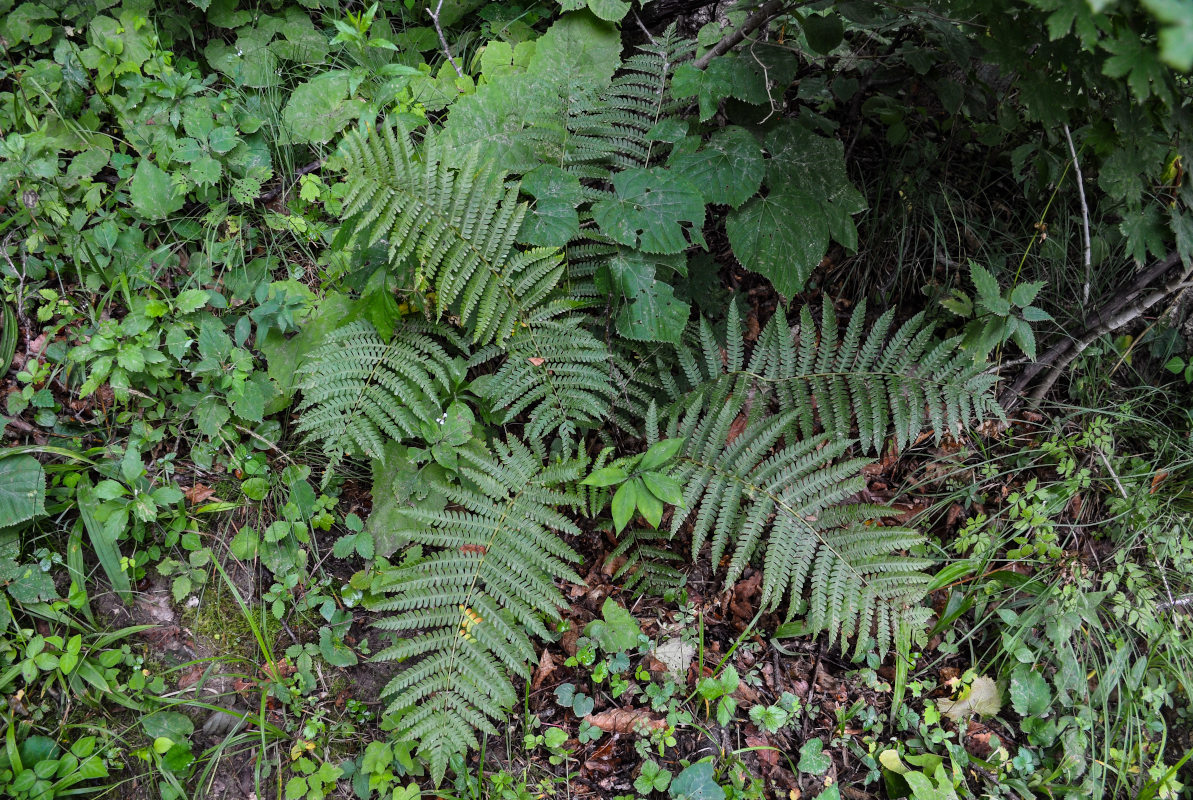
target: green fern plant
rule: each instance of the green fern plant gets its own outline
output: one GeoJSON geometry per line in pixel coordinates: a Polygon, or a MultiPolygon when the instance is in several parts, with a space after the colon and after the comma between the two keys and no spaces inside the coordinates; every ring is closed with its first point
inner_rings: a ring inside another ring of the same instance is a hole
{"type": "Polygon", "coordinates": [[[608,347],[585,328],[586,318],[572,314],[560,318],[529,325],[507,341],[505,349],[492,346],[477,351],[469,365],[478,366],[496,357],[500,364],[496,372],[473,381],[473,389],[490,401],[492,409],[501,412],[500,423],[509,424],[526,411],[528,419],[523,435],[531,441],[545,441],[555,434],[566,442],[574,441],[580,430],[598,427],[613,400],[614,391],[608,363],[608,347]]]}
{"type": "Polygon", "coordinates": [[[431,332],[436,331],[442,339],[444,331],[406,321],[386,343],[368,322],[357,321],[331,332],[299,369],[299,387],[303,393],[298,430],[310,440],[320,440],[333,468],[348,452],[381,459],[386,442],[418,437],[421,423],[432,423],[443,411],[442,399],[452,387],[450,373],[452,358],[431,332]]]}
{"type": "Polygon", "coordinates": [[[528,679],[536,656],[529,635],[547,636],[546,620],[558,620],[566,602],[554,581],[584,582],[571,566],[580,558],[558,535],[578,535],[581,531],[561,510],[578,510],[583,499],[573,486],[587,465],[578,459],[543,467],[544,454],[513,439],[495,442],[492,453],[479,447],[459,451],[459,484],[443,482],[437,487],[448,497],[449,509],[437,513],[413,507],[407,513],[414,525],[395,534],[416,545],[408,558],[384,574],[381,588],[387,596],[371,604],[372,610],[391,613],[376,624],[382,629],[411,635],[378,653],[376,659],[403,662],[403,667],[385,689],[389,712],[397,721],[396,737],[419,742],[419,754],[426,759],[437,784],[442,780],[450,754],[477,747],[476,731],[496,733],[493,720],[502,719],[517,698],[510,685],[511,674],[528,679]]]}
{"type": "MultiPolygon", "coordinates": [[[[856,306],[843,331],[831,303],[825,298],[818,326],[807,306],[799,311],[799,323],[792,327],[781,307],[760,334],[747,362],[740,315],[734,305],[728,312],[723,342],[704,319],[692,326],[682,343],[669,358],[654,350],[654,369],[634,369],[625,357],[615,361],[621,398],[637,398],[628,405],[641,411],[641,399],[654,389],[654,399],[666,408],[694,407],[707,402],[707,397],[743,379],[758,396],[754,402],[793,412],[791,431],[805,438],[824,430],[841,439],[855,435],[864,452],[879,453],[892,431],[896,447],[903,449],[928,430],[937,442],[946,434],[957,434],[965,426],[1006,417],[993,392],[998,378],[985,362],[976,363],[959,348],[961,337],[934,339],[935,326],[920,313],[893,330],[893,311],[886,312],[867,328],[865,302],[856,306]]],[[[614,419],[634,415],[614,410],[614,419]]]]}
{"type": "Polygon", "coordinates": [[[505,173],[493,164],[481,164],[474,150],[459,168],[448,167],[437,136],[428,135],[420,153],[405,132],[386,125],[380,129],[350,133],[341,144],[346,184],[343,212],[346,232],[354,233],[365,247],[387,240],[389,261],[395,265],[413,256],[417,264],[413,288],[430,287],[435,291],[437,316],[452,310],[477,343],[503,342],[537,305],[567,303],[552,293],[563,274],[562,255],[554,248],[517,249],[514,244],[527,207],[517,201],[517,185],[505,186],[505,173]]]}

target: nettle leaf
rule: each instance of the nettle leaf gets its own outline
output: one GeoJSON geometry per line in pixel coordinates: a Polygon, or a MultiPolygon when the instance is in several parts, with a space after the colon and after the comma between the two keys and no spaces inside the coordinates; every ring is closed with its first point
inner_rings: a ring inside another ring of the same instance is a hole
{"type": "Polygon", "coordinates": [[[357,119],[368,105],[364,100],[352,96],[349,73],[343,69],[322,74],[297,87],[292,94],[282,114],[282,119],[285,127],[284,142],[299,144],[326,144],[351,121],[357,119]]]}
{"type": "Polygon", "coordinates": [[[150,219],[161,220],[182,208],[184,201],[183,195],[172,182],[168,174],[151,162],[143,159],[138,165],[130,186],[130,198],[136,210],[150,219]]]}
{"type": "Polygon", "coordinates": [[[845,170],[843,145],[838,141],[818,136],[790,121],[781,125],[769,133],[764,144],[771,156],[767,163],[766,184],[771,192],[764,197],[756,197],[727,217],[727,232],[735,255],[743,266],[769,278],[780,293],[789,297],[801,291],[809,276],[827,252],[830,237],[851,250],[857,247],[857,233],[851,215],[866,209],[865,198],[851,185],[845,170]]]}
{"type": "Polygon", "coordinates": [[[705,207],[700,191],[689,181],[665,168],[657,167],[648,169],[634,169],[621,172],[613,177],[614,197],[594,203],[591,212],[601,231],[619,243],[650,253],[663,254],[682,252],[691,244],[705,245],[701,231],[704,223],[705,207]]]}
{"type": "Polygon", "coordinates": [[[45,513],[45,476],[41,464],[32,455],[18,455],[0,459],[0,517],[6,525],[20,523],[45,513]]]}
{"type": "Polygon", "coordinates": [[[577,207],[584,200],[579,179],[555,165],[543,164],[525,175],[522,180],[521,191],[535,199],[519,233],[519,242],[538,246],[563,246],[580,233],[580,222],[577,207]]]}
{"type": "Polygon", "coordinates": [[[617,332],[626,338],[638,341],[666,341],[678,344],[690,316],[690,305],[676,298],[672,285],[658,278],[658,267],[667,267],[683,274],[687,265],[681,256],[654,256],[634,250],[621,249],[606,261],[609,283],[607,291],[621,295],[627,302],[621,306],[616,320],[617,332]]]}
{"type": "Polygon", "coordinates": [[[683,153],[672,159],[670,166],[673,171],[689,180],[702,191],[705,202],[739,207],[758,191],[765,173],[765,166],[760,145],[748,131],[738,126],[729,126],[713,134],[703,148],[693,153],[683,153]]]}

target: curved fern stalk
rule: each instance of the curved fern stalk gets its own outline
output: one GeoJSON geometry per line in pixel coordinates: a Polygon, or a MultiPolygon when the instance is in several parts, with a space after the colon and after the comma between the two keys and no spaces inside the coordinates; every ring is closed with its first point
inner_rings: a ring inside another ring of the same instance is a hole
{"type": "Polygon", "coordinates": [[[934,328],[920,313],[892,332],[893,310],[882,315],[864,335],[866,311],[864,301],[856,307],[842,333],[830,300],[826,296],[818,327],[807,307],[800,310],[800,323],[791,329],[781,308],[776,312],[760,336],[747,365],[743,368],[739,317],[735,306],[730,309],[723,365],[720,344],[705,321],[699,324],[698,347],[680,348],[677,359],[689,388],[677,385],[668,392],[678,405],[689,407],[705,402],[707,394],[745,377],[758,391],[772,393],[780,410],[796,412],[793,430],[807,438],[819,429],[847,439],[854,425],[864,452],[880,452],[892,428],[897,448],[907,448],[924,430],[931,430],[937,443],[946,434],[958,434],[963,427],[991,417],[1005,419],[993,391],[998,378],[959,349],[960,337],[935,341],[934,328]]]}
{"type": "Polygon", "coordinates": [[[744,383],[718,403],[670,417],[667,436],[686,438],[681,462],[671,475],[684,486],[684,507],[676,510],[671,527],[673,535],[691,518],[694,555],[711,536],[711,560],[717,564],[724,553],[731,553],[726,584],[735,582],[757,552],[763,553],[762,607],[773,610],[787,599],[789,617],[794,615],[806,590],[810,590],[807,620],[811,631],[825,631],[831,640],[857,638],[859,653],[865,636],[873,634],[881,651],[888,649],[901,624],[922,626],[927,611],[916,606],[929,579],[921,570],[932,562],[895,554],[923,540],[914,530],[877,527],[873,521],[894,512],[880,506],[842,503],[866,487],[860,470],[866,459],[841,459],[852,443],[824,436],[784,445],[794,421],[794,410],[769,418],[745,410],[744,383]]]}
{"type": "Polygon", "coordinates": [[[458,169],[448,167],[437,137],[429,136],[420,155],[405,132],[386,127],[364,133],[353,131],[342,142],[347,187],[344,204],[345,230],[357,233],[367,246],[387,240],[389,261],[395,265],[412,256],[417,260],[416,286],[424,282],[435,289],[438,316],[452,309],[478,343],[503,342],[536,305],[547,302],[563,273],[562,255],[556,248],[515,249],[514,244],[527,208],[517,201],[518,183],[506,184],[504,172],[493,164],[481,164],[474,149],[458,169]]]}
{"type": "Polygon", "coordinates": [[[566,443],[572,442],[581,431],[597,427],[611,404],[614,391],[609,368],[609,352],[605,345],[583,327],[585,318],[577,314],[534,322],[507,340],[504,352],[492,346],[476,352],[469,366],[482,364],[495,356],[505,356],[496,373],[474,382],[473,386],[492,403],[493,409],[504,412],[500,423],[508,423],[528,411],[528,424],[522,435],[531,441],[545,441],[556,434],[566,443]]]}
{"type": "Polygon", "coordinates": [[[324,452],[330,457],[332,469],[350,451],[381,459],[386,440],[401,440],[419,435],[421,423],[432,423],[443,411],[441,399],[453,388],[450,376],[451,357],[430,333],[438,329],[409,322],[399,326],[392,340],[385,343],[368,322],[356,321],[332,332],[299,369],[300,387],[304,396],[297,430],[309,439],[322,440],[324,452]]]}
{"type": "Polygon", "coordinates": [[[583,498],[567,485],[579,479],[587,463],[576,460],[543,468],[543,454],[513,439],[495,444],[493,453],[477,448],[459,451],[461,484],[441,483],[450,507],[438,513],[415,508],[406,512],[416,526],[395,533],[419,546],[412,556],[384,574],[381,587],[388,596],[369,605],[375,611],[396,612],[375,623],[380,629],[413,634],[376,654],[375,660],[406,662],[384,691],[388,701],[387,714],[396,714],[396,737],[419,742],[419,754],[428,760],[436,784],[441,783],[450,755],[478,746],[475,731],[497,733],[492,720],[503,719],[517,698],[510,685],[510,674],[528,678],[536,655],[529,636],[547,636],[546,620],[558,620],[566,602],[554,581],[584,582],[571,566],[580,558],[557,534],[578,535],[580,530],[560,509],[578,509],[583,498]]]}

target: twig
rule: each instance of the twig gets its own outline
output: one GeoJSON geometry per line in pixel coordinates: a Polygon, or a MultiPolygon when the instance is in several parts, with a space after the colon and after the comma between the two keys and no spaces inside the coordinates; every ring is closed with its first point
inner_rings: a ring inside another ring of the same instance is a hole
{"type": "Polygon", "coordinates": [[[1128,495],[1119,478],[1113,468],[1104,452],[1098,449],[1097,452],[1113,479],[1116,486],[1124,499],[1128,499],[1128,495]]]}
{"type": "Polygon", "coordinates": [[[1193,285],[1184,281],[1188,274],[1181,276],[1180,283],[1171,283],[1141,298],[1118,315],[1093,329],[1076,342],[1071,352],[1067,354],[1055,364],[1051,366],[1051,370],[1028,397],[1034,406],[1044,397],[1067,367],[1073,361],[1098,338],[1129,323],[1140,316],[1152,306],[1174,293],[1193,285]]]}
{"type": "Polygon", "coordinates": [[[452,55],[444,33],[440,23],[440,15],[443,3],[443,0],[439,0],[434,12],[428,7],[427,11],[432,21],[445,54],[449,62],[455,70],[459,78],[464,77],[464,73],[452,55]]]}
{"type": "Polygon", "coordinates": [[[705,69],[714,58],[723,55],[747,37],[750,33],[766,24],[786,10],[786,0],[769,0],[747,18],[740,27],[722,39],[710,50],[694,62],[694,66],[699,69],[705,69]]]}
{"type": "Polygon", "coordinates": [[[1083,178],[1078,159],[1069,128],[1067,124],[1063,128],[1073,163],[1082,213],[1085,275],[1085,282],[1083,288],[1083,303],[1088,303],[1090,291],[1092,262],[1092,252],[1090,236],[1089,213],[1083,183],[1083,178]]]}
{"type": "MultiPolygon", "coordinates": [[[[1046,392],[1059,376],[1060,372],[1097,338],[1135,319],[1154,304],[1178,289],[1188,279],[1190,271],[1186,270],[1179,278],[1149,295],[1140,295],[1155,281],[1181,262],[1179,254],[1174,252],[1160,260],[1138,275],[1112,298],[1088,320],[1086,332],[1076,337],[1062,339],[1054,344],[1033,363],[1024,369],[1000,397],[1000,402],[1006,410],[1011,410],[1022,401],[1024,392],[1035,378],[1046,371],[1052,371],[1042,392],[1046,392]]],[[[1044,395],[1038,391],[1031,394],[1034,401],[1044,395]]]]}
{"type": "Polygon", "coordinates": [[[1178,609],[1193,606],[1193,594],[1186,595],[1157,604],[1157,611],[1166,611],[1172,609],[1178,609]]]}

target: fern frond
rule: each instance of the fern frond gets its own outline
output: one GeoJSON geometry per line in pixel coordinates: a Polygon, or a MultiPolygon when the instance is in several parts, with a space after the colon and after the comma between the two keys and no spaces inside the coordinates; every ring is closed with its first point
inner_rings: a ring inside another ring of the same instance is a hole
{"type": "Polygon", "coordinates": [[[384,342],[369,323],[357,321],[332,332],[299,369],[303,400],[298,430],[310,440],[321,440],[324,452],[330,456],[333,468],[346,453],[357,452],[369,457],[380,458],[387,440],[400,440],[418,436],[421,423],[434,421],[443,411],[441,399],[451,390],[450,367],[451,357],[429,333],[431,329],[411,322],[401,325],[390,342],[384,342]]]}
{"type": "Polygon", "coordinates": [[[612,577],[613,582],[620,582],[624,589],[633,593],[663,596],[680,588],[686,580],[686,574],[672,565],[685,559],[668,545],[669,538],[664,532],[646,528],[631,528],[620,533],[618,545],[608,554],[606,561],[607,568],[617,565],[612,577]]]}
{"type": "Polygon", "coordinates": [[[918,622],[920,610],[915,607],[929,578],[920,571],[931,562],[895,554],[922,539],[914,531],[879,528],[874,521],[893,512],[880,507],[842,505],[866,486],[860,470],[865,460],[842,458],[852,443],[824,436],[786,444],[795,415],[794,411],[767,418],[746,411],[746,384],[738,382],[737,389],[715,404],[671,416],[666,435],[685,438],[684,452],[672,476],[684,486],[684,505],[672,516],[672,534],[691,521],[694,553],[710,540],[713,563],[730,554],[726,584],[736,581],[754,556],[760,552],[763,564],[761,606],[773,610],[787,599],[789,616],[794,614],[806,591],[810,592],[808,622],[812,631],[826,631],[831,641],[874,636],[881,650],[889,647],[900,623],[918,622]]]}
{"type": "Polygon", "coordinates": [[[444,482],[438,487],[448,497],[449,507],[440,513],[413,507],[407,515],[415,525],[395,534],[427,550],[387,571],[380,584],[387,596],[370,604],[375,611],[400,612],[377,623],[384,630],[416,633],[377,653],[375,659],[404,661],[403,667],[385,689],[389,713],[397,716],[396,736],[419,742],[419,752],[430,764],[437,785],[442,779],[450,754],[478,746],[474,731],[495,732],[492,720],[501,719],[517,698],[510,686],[510,674],[528,678],[535,654],[530,635],[546,636],[545,620],[557,620],[566,603],[555,582],[560,579],[583,583],[572,567],[580,558],[556,533],[576,535],[581,531],[560,509],[578,509],[583,497],[568,487],[583,474],[586,463],[574,460],[543,467],[543,453],[512,439],[494,444],[493,453],[474,446],[459,451],[459,484],[444,482]]]}
{"type": "Polygon", "coordinates": [[[557,434],[566,444],[573,442],[580,431],[597,427],[611,405],[614,392],[609,366],[609,352],[604,343],[583,327],[584,317],[575,314],[526,325],[507,341],[504,353],[494,347],[483,349],[474,355],[471,365],[481,364],[500,354],[505,358],[495,374],[473,384],[496,410],[503,412],[502,423],[510,422],[523,413],[528,413],[528,423],[523,436],[534,441],[545,441],[557,434]]]}
{"type": "Polygon", "coordinates": [[[998,377],[959,349],[960,337],[934,340],[934,326],[919,313],[892,333],[893,310],[881,315],[864,336],[866,310],[864,301],[856,307],[842,332],[831,303],[826,297],[818,326],[807,308],[800,309],[800,322],[792,329],[780,308],[764,329],[745,367],[740,344],[740,318],[735,306],[730,308],[724,345],[704,321],[675,358],[686,381],[668,392],[680,406],[693,407],[710,402],[742,378],[763,394],[771,395],[781,411],[795,413],[793,429],[806,439],[820,429],[840,438],[848,438],[854,425],[863,451],[879,453],[892,429],[897,447],[903,449],[929,429],[938,443],[945,434],[957,435],[963,427],[990,418],[1005,419],[993,391],[998,377]]]}
{"type": "Polygon", "coordinates": [[[606,179],[610,169],[629,169],[649,166],[659,153],[660,140],[651,136],[655,126],[678,111],[681,105],[672,98],[669,91],[670,80],[676,66],[692,56],[694,42],[676,36],[673,26],[653,42],[640,47],[638,52],[625,61],[622,69],[609,86],[596,96],[575,98],[569,105],[568,129],[569,133],[565,162],[580,177],[606,179]]]}
{"type": "Polygon", "coordinates": [[[355,131],[346,136],[341,147],[347,184],[343,212],[346,230],[354,231],[366,246],[387,240],[389,259],[394,265],[412,257],[417,263],[414,289],[426,285],[435,290],[438,316],[453,310],[478,343],[502,342],[537,305],[547,302],[563,273],[562,255],[554,248],[515,249],[515,241],[527,208],[517,201],[518,183],[507,184],[505,172],[495,165],[480,163],[474,149],[458,168],[448,167],[438,137],[429,136],[419,153],[405,132],[386,127],[364,133],[355,131]]]}

